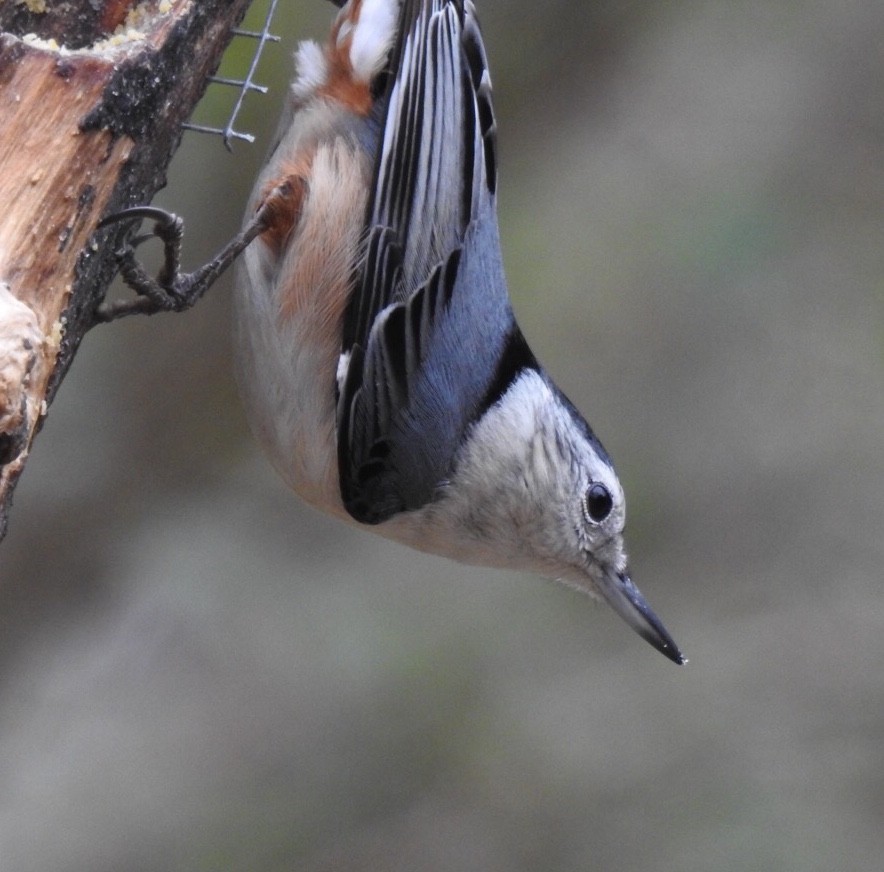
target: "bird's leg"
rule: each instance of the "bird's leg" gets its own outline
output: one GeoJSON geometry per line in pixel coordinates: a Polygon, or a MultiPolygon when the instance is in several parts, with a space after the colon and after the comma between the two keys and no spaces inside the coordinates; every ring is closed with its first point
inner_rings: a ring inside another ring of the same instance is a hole
{"type": "Polygon", "coordinates": [[[146,206],[133,208],[108,216],[99,223],[99,228],[123,221],[151,219],[155,222],[151,233],[144,234],[126,242],[116,254],[120,273],[124,281],[138,295],[133,300],[102,303],[95,311],[95,322],[108,322],[133,314],[153,314],[163,311],[182,311],[191,308],[245,248],[267,227],[267,209],[262,205],[250,222],[207,263],[191,273],[181,273],[180,268],[180,255],[184,224],[180,217],[159,208],[146,206]],[[150,276],[136,257],[136,250],[142,243],[155,237],[163,243],[164,262],[156,277],[150,276]]]}

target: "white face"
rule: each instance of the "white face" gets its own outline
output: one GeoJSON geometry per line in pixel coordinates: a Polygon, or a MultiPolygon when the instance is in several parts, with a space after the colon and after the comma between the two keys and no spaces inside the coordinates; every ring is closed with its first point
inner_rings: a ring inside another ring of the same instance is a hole
{"type": "Polygon", "coordinates": [[[558,580],[605,600],[641,636],[677,664],[685,660],[628,575],[622,535],[625,521],[625,501],[621,485],[606,455],[577,411],[539,373],[526,371],[473,428],[458,456],[452,481],[437,501],[414,513],[404,513],[381,526],[377,531],[415,547],[468,563],[527,570],[558,580]]]}
{"type": "Polygon", "coordinates": [[[440,551],[465,562],[494,565],[533,571],[594,592],[590,569],[595,563],[615,572],[626,569],[621,540],[625,516],[624,494],[614,471],[578,413],[539,373],[526,371],[474,428],[458,460],[454,484],[434,508],[432,526],[458,545],[447,547],[437,539],[440,551]]]}
{"type": "MultiPolygon", "coordinates": [[[[533,433],[523,443],[525,489],[533,494],[534,513],[525,523],[513,522],[522,529],[525,554],[539,562],[540,571],[605,600],[633,629],[660,652],[678,664],[685,663],[683,655],[629,576],[622,535],[625,522],[625,501],[621,485],[607,455],[578,412],[563,396],[550,388],[549,405],[535,412],[533,433]]],[[[533,397],[542,396],[535,384],[528,394],[533,397]]],[[[522,432],[531,433],[530,427],[522,432]]]]}
{"type": "Polygon", "coordinates": [[[596,577],[595,569],[618,572],[625,572],[627,562],[622,536],[625,523],[625,500],[623,491],[616,474],[606,459],[602,458],[591,444],[585,443],[585,448],[581,454],[585,464],[584,474],[576,484],[576,492],[571,498],[579,500],[579,515],[574,511],[574,525],[577,541],[577,550],[582,562],[576,579],[569,575],[565,579],[585,587],[585,574],[587,570],[592,578],[596,577]]]}

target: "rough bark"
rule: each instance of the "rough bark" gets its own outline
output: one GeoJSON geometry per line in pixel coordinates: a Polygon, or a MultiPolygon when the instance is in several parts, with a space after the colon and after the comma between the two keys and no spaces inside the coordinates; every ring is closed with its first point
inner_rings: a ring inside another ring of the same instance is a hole
{"type": "Polygon", "coordinates": [[[131,205],[148,203],[165,182],[167,166],[181,138],[181,124],[191,114],[250,0],[100,0],[8,0],[0,4],[0,399],[0,540],[5,534],[13,489],[21,474],[36,433],[115,272],[114,252],[121,226],[94,232],[101,217],[131,205]]]}

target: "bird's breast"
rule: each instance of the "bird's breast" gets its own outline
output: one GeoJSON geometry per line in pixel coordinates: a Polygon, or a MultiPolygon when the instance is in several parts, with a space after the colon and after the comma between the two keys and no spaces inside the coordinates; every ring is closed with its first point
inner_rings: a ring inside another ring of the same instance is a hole
{"type": "Polygon", "coordinates": [[[306,500],[322,510],[344,514],[340,499],[336,451],[335,374],[341,350],[342,318],[352,290],[354,273],[361,255],[360,244],[372,162],[353,137],[336,131],[332,118],[313,119],[314,136],[296,128],[284,137],[253,195],[253,205],[271,204],[269,228],[245,253],[238,277],[236,323],[239,380],[251,426],[280,474],[306,500]],[[325,121],[326,135],[315,136],[316,121],[325,121]]]}

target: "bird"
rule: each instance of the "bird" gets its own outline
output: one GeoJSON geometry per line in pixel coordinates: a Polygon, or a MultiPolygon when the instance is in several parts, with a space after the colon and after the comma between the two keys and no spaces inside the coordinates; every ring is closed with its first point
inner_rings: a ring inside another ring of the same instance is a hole
{"type": "MultiPolygon", "coordinates": [[[[250,198],[242,234],[215,263],[202,270],[212,277],[236,258],[234,321],[237,378],[251,428],[283,480],[308,504],[327,514],[413,548],[470,564],[536,573],[605,601],[647,642],[678,665],[687,660],[630,577],[624,543],[625,497],[612,460],[589,424],[536,358],[516,321],[505,276],[497,212],[498,174],[497,129],[487,55],[473,0],[332,0],[339,8],[325,44],[304,40],[295,51],[295,74],[270,154],[250,198]]],[[[168,267],[161,293],[169,292],[178,308],[205,276],[176,276],[168,267]]],[[[142,279],[130,251],[121,261],[126,281],[142,279]]],[[[181,237],[177,216],[166,216],[165,234],[181,237]]],[[[148,207],[128,212],[131,217],[161,217],[148,207]]]]}

